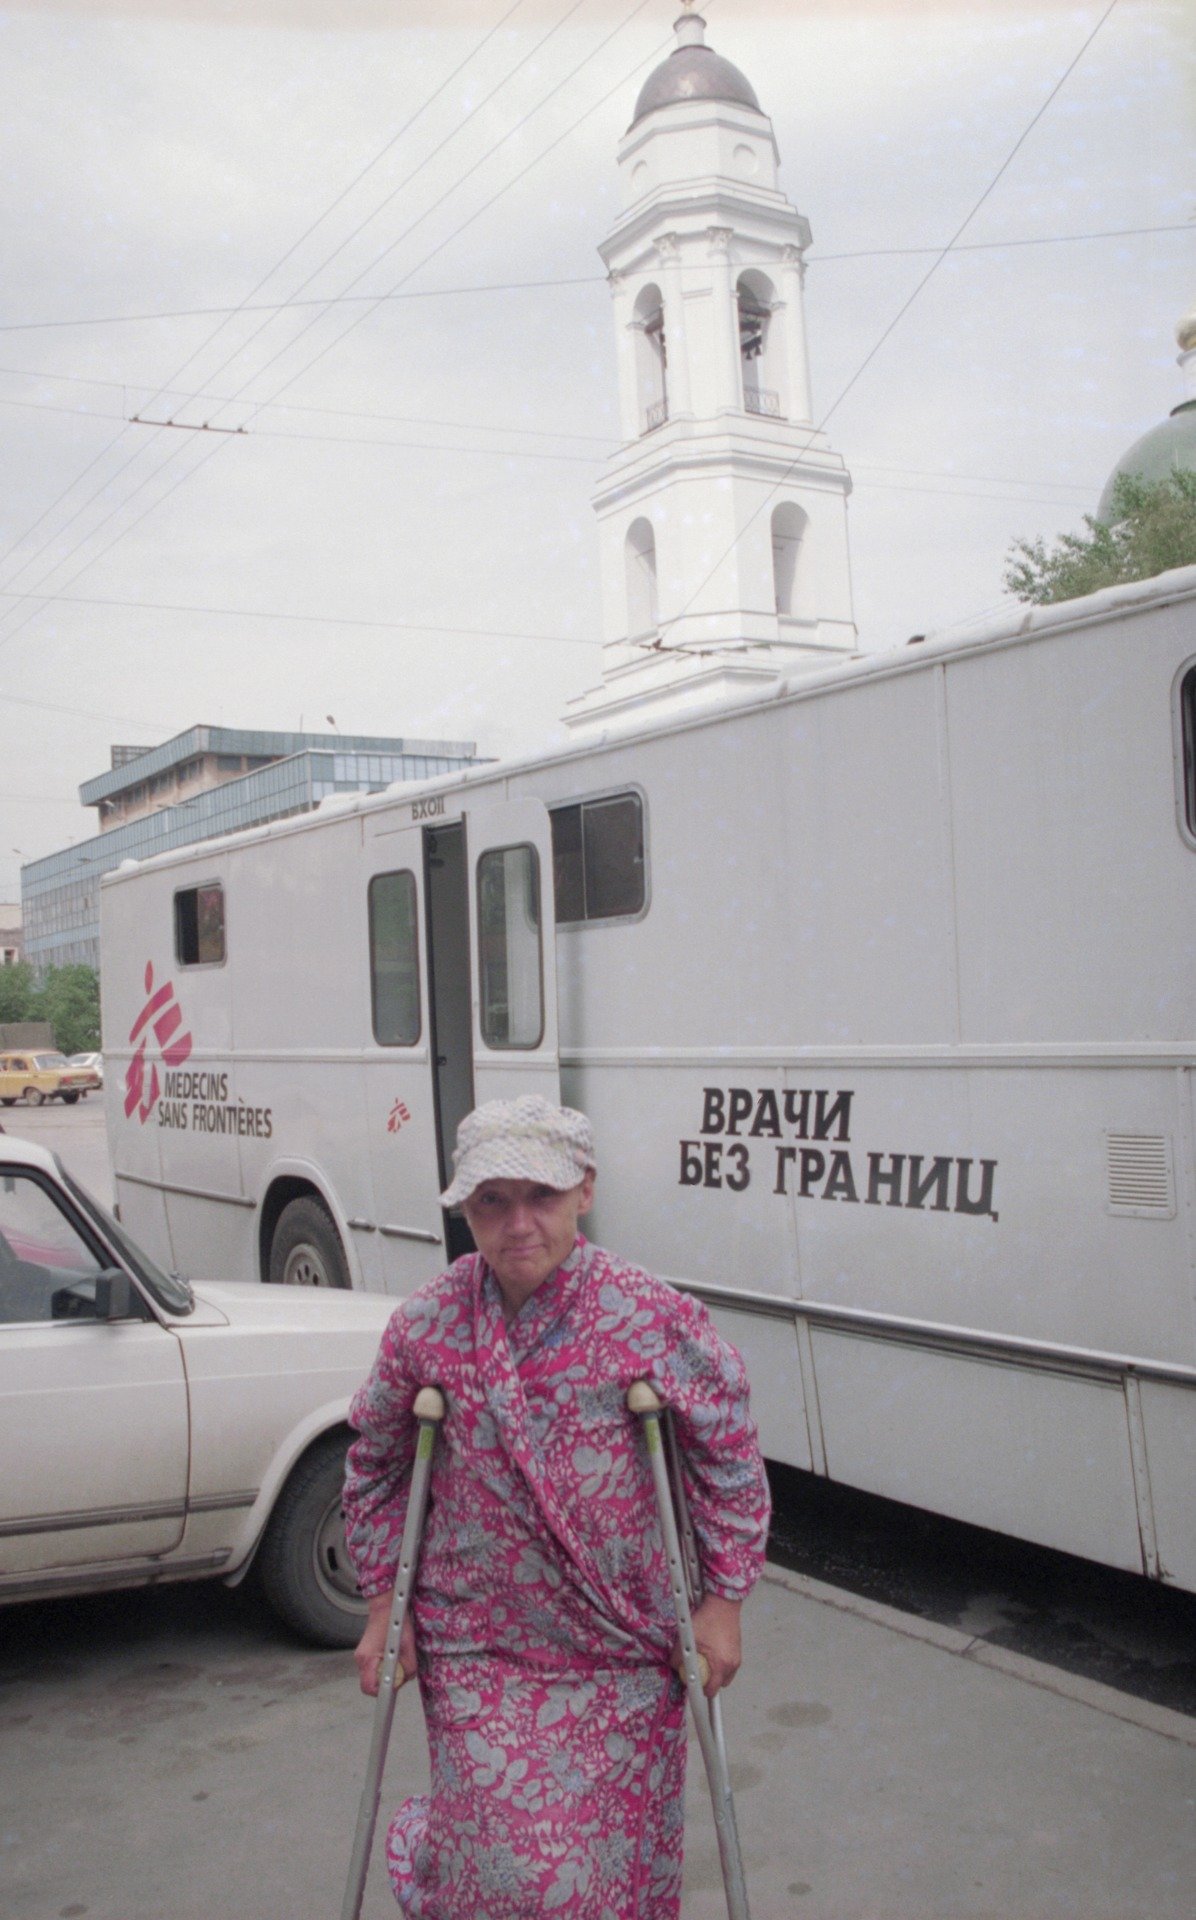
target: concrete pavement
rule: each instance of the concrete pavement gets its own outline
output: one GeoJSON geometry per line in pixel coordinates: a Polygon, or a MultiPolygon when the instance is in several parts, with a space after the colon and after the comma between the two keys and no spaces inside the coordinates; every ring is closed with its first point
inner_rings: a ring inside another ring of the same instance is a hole
{"type": "MultiPolygon", "coordinates": [[[[747,1661],[725,1708],[755,1920],[1189,1920],[1196,1877],[1196,1722],[792,1575],[769,1571],[749,1609],[747,1661]]],[[[349,1656],[307,1652],[286,1641],[270,1618],[214,1587],[11,1609],[0,1615],[0,1911],[11,1920],[336,1920],[368,1739],[368,1709],[356,1691],[349,1656]]],[[[685,1920],[723,1920],[721,1884],[699,1753],[691,1744],[685,1920]]],[[[425,1783],[426,1757],[416,1699],[399,1701],[384,1806],[425,1783]]],[[[377,1857],[362,1920],[389,1920],[394,1911],[377,1857]]]]}

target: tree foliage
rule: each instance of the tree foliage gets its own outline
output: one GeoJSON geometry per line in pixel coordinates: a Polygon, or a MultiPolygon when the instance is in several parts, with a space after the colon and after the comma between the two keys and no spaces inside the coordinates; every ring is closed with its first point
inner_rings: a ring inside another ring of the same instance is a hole
{"type": "Polygon", "coordinates": [[[1006,590],[1025,602],[1045,604],[1079,597],[1109,586],[1152,577],[1171,568],[1196,564],[1196,472],[1180,469],[1155,484],[1124,474],[1116,480],[1108,522],[1085,515],[1086,534],[1063,534],[1050,550],[1043,540],[1017,541],[1009,551],[1004,579],[1006,590]]]}
{"type": "Polygon", "coordinates": [[[94,970],[81,964],[48,969],[40,985],[28,962],[0,968],[0,1022],[45,1021],[53,1027],[55,1046],[66,1054],[100,1050],[99,981],[94,970]]]}
{"type": "Polygon", "coordinates": [[[42,1017],[29,1011],[37,996],[37,986],[32,967],[25,961],[0,968],[0,1023],[15,1023],[42,1017]]]}

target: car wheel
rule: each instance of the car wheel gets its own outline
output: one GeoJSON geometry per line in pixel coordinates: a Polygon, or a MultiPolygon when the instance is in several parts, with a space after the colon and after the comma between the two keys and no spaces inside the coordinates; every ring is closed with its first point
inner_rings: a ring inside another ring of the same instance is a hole
{"type": "Polygon", "coordinates": [[[24,1089],[21,1097],[24,1104],[33,1107],[40,1106],[43,1102],[44,1096],[41,1090],[34,1086],[29,1086],[24,1089]]]}
{"type": "Polygon", "coordinates": [[[61,1093],[61,1098],[64,1104],[76,1104],[80,1098],[80,1093],[77,1091],[70,1091],[61,1093]]]}
{"type": "Polygon", "coordinates": [[[260,1586],[272,1610],[303,1639],[319,1646],[343,1648],[357,1644],[368,1612],[345,1547],[341,1508],[346,1440],[344,1435],[329,1435],[314,1445],[294,1468],[277,1501],[255,1564],[260,1586]]]}
{"type": "Polygon", "coordinates": [[[347,1288],[350,1284],[347,1263],[338,1233],[328,1212],[317,1199],[303,1198],[288,1203],[281,1214],[271,1244],[268,1274],[270,1283],[347,1288]]]}

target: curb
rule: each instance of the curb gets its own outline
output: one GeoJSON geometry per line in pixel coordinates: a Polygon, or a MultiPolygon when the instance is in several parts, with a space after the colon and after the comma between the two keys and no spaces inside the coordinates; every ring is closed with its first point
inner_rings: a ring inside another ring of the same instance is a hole
{"type": "Polygon", "coordinates": [[[826,1606],[949,1653],[978,1665],[1182,1744],[1196,1747],[1196,1717],[1158,1706],[1112,1686],[1076,1675],[1056,1666],[995,1645],[960,1630],[897,1609],[807,1576],[768,1566],[761,1581],[803,1599],[826,1606]]]}

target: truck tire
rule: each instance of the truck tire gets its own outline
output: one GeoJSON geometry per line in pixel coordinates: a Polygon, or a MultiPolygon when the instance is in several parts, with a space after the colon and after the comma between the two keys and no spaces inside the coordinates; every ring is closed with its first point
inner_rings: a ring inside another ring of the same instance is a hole
{"type": "Polygon", "coordinates": [[[295,1466],[274,1507],[255,1564],[256,1577],[269,1606],[295,1633],[312,1645],[340,1648],[355,1646],[364,1627],[367,1610],[345,1548],[341,1503],[347,1435],[329,1434],[316,1443],[295,1466]]]}
{"type": "Polygon", "coordinates": [[[271,1243],[268,1272],[269,1283],[349,1288],[350,1282],[345,1255],[335,1225],[322,1203],[314,1198],[305,1197],[290,1202],[280,1215],[271,1243]]]}

